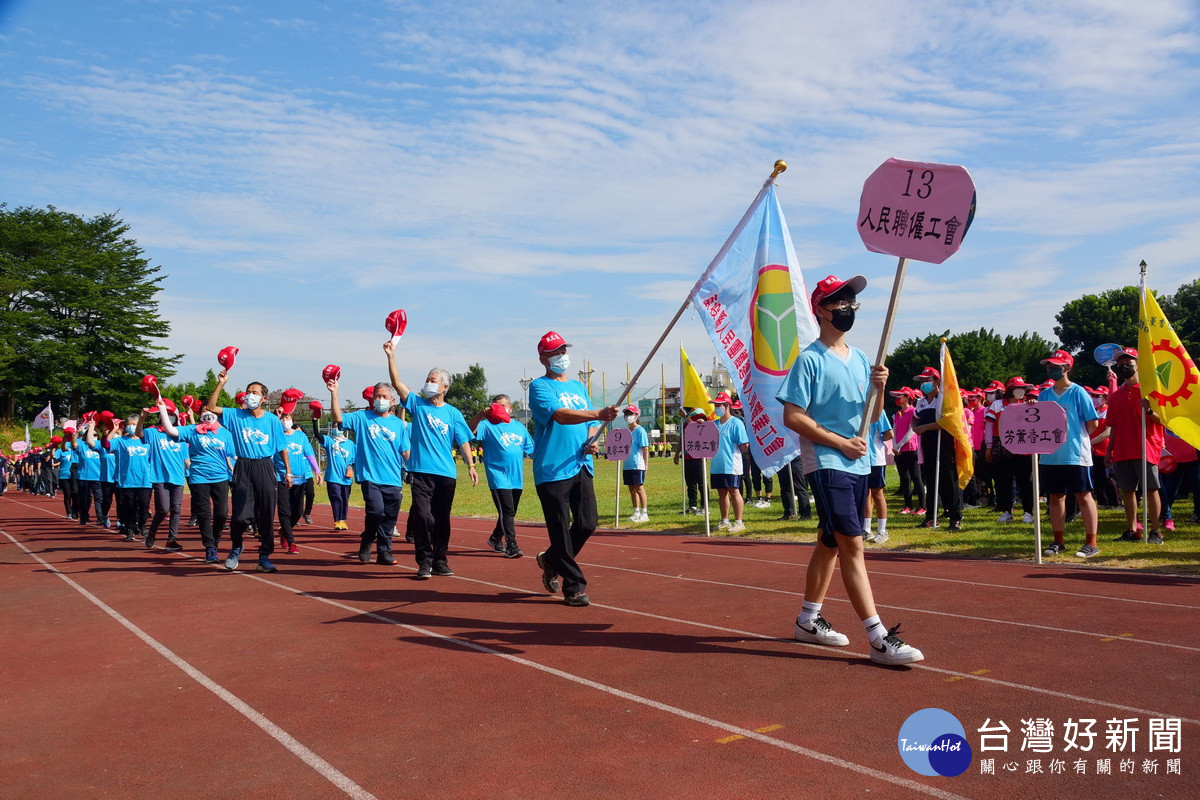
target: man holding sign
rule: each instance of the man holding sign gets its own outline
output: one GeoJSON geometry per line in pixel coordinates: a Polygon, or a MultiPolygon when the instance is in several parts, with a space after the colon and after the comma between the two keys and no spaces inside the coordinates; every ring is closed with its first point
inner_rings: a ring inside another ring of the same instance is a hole
{"type": "Polygon", "coordinates": [[[593,484],[593,454],[598,452],[598,444],[588,444],[599,423],[612,421],[619,414],[616,406],[592,410],[589,394],[583,384],[566,376],[570,361],[567,350],[571,345],[551,330],[543,336],[536,347],[546,374],[532,381],[529,388],[529,404],[536,423],[533,459],[534,482],[546,521],[550,547],[537,555],[537,562],[542,571],[543,586],[553,595],[561,586],[567,606],[589,606],[590,600],[585,592],[587,581],[575,558],[598,525],[598,513],[593,484]]]}
{"type": "MultiPolygon", "coordinates": [[[[872,366],[863,352],[846,344],[844,334],[852,328],[859,305],[855,298],[867,285],[862,275],[843,281],[831,275],[818,284],[811,297],[811,308],[820,325],[820,335],[795,361],[777,398],[784,403],[785,424],[801,436],[805,463],[813,470],[809,476],[819,519],[819,541],[808,565],[802,610],[796,621],[795,638],[800,641],[833,646],[848,646],[849,638],[833,629],[820,613],[838,558],[847,594],[871,642],[870,660],[887,665],[907,664],[923,660],[923,654],[898,638],[899,625],[885,629],[875,607],[865,564],[863,518],[870,468],[867,442],[857,434],[866,412],[867,389],[872,382],[881,392],[887,381],[887,368],[872,366]]],[[[874,417],[878,419],[883,404],[875,404],[874,417]]]]}

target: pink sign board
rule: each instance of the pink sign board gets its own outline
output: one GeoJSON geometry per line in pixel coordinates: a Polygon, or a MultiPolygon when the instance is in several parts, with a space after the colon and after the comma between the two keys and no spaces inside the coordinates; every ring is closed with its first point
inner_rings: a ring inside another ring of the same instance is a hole
{"type": "Polygon", "coordinates": [[[709,420],[699,422],[690,422],[685,425],[683,435],[683,447],[685,454],[693,458],[710,459],[714,457],[719,445],[719,430],[716,422],[709,420]]]}
{"type": "Polygon", "coordinates": [[[605,442],[605,452],[607,460],[625,460],[631,455],[633,438],[632,433],[628,428],[614,428],[607,435],[605,442]]]}
{"type": "Polygon", "coordinates": [[[974,216],[976,200],[975,185],[963,166],[889,159],[872,173],[862,188],[857,231],[869,251],[937,264],[942,263],[958,250],[974,216]]]}
{"type": "Polygon", "coordinates": [[[28,443],[24,441],[17,441],[11,443],[11,448],[13,452],[22,452],[26,451],[28,447],[28,443]]]}
{"type": "Polygon", "coordinates": [[[1007,406],[1000,415],[1000,442],[1011,453],[1023,455],[1036,454],[1044,455],[1055,452],[1066,440],[1068,427],[1064,408],[1057,403],[1048,402],[1044,403],[1017,403],[1007,406]]]}

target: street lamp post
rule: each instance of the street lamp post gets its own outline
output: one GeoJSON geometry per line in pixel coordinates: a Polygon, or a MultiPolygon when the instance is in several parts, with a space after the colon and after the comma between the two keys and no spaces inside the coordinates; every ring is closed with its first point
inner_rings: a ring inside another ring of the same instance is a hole
{"type": "Polygon", "coordinates": [[[528,388],[533,379],[524,376],[519,382],[523,390],[523,411],[526,421],[529,419],[528,392],[528,388]]]}

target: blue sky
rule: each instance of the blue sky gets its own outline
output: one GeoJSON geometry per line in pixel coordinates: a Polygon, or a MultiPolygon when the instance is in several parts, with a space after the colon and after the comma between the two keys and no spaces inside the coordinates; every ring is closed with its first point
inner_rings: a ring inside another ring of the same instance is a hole
{"type": "MultiPolygon", "coordinates": [[[[893,341],[943,330],[1035,331],[1053,340],[1054,313],[1070,298],[1136,282],[1138,261],[1148,260],[1152,287],[1171,292],[1200,273],[1200,12],[1194,0],[1062,0],[1054,3],[826,2],[308,2],[227,4],[186,0],[0,1],[0,199],[12,206],[50,204],[85,215],[117,211],[166,278],[161,299],[183,378],[199,378],[226,344],[241,347],[234,382],[258,378],[321,395],[320,367],[341,363],[348,389],[383,379],[383,319],[393,308],[405,307],[411,323],[399,351],[401,374],[416,384],[433,365],[457,372],[480,362],[493,390],[519,394],[522,371],[539,372],[533,345],[550,328],[576,343],[573,370],[588,360],[611,388],[643,357],[779,158],[788,160],[778,191],[809,286],[827,274],[864,274],[870,282],[851,341],[874,355],[896,260],[865,251],[856,232],[857,201],[864,178],[887,157],[964,164],[978,184],[978,215],[961,251],[941,266],[911,264],[893,341]]],[[[698,319],[688,313],[643,381],[646,390],[677,369],[674,344],[682,340],[698,365],[715,354],[698,319]]]]}

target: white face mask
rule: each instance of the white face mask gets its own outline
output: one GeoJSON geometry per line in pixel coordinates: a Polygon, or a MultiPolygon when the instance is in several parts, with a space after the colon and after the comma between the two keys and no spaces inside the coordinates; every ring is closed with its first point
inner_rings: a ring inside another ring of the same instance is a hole
{"type": "Polygon", "coordinates": [[[244,404],[247,409],[254,410],[258,408],[261,404],[262,399],[260,395],[253,393],[247,393],[244,397],[244,404]]]}
{"type": "Polygon", "coordinates": [[[559,355],[554,356],[549,359],[549,368],[557,374],[562,374],[566,372],[570,365],[570,360],[569,355],[564,353],[559,355]]]}
{"type": "Polygon", "coordinates": [[[630,424],[635,423],[637,419],[636,415],[629,414],[625,414],[624,417],[625,421],[630,424]]]}
{"type": "Polygon", "coordinates": [[[440,393],[440,387],[438,383],[431,381],[425,383],[420,392],[423,397],[431,398],[440,393]]]}
{"type": "Polygon", "coordinates": [[[1105,402],[1103,398],[1099,397],[1094,397],[1093,402],[1094,408],[1098,409],[1103,406],[1105,402]]]}
{"type": "Polygon", "coordinates": [[[285,431],[290,431],[293,427],[293,421],[290,419],[282,419],[282,425],[285,431]]]}
{"type": "Polygon", "coordinates": [[[205,412],[200,418],[202,423],[217,423],[217,417],[214,413],[210,412],[205,412]]]}
{"type": "Polygon", "coordinates": [[[1013,398],[1017,400],[1023,399],[1025,396],[1025,389],[1013,389],[1013,398]]]}
{"type": "Polygon", "coordinates": [[[384,398],[376,398],[373,402],[374,409],[377,413],[382,414],[387,413],[391,406],[391,400],[384,398]]]}
{"type": "Polygon", "coordinates": [[[715,406],[715,416],[718,418],[722,418],[726,416],[727,412],[726,407],[722,405],[715,406]]]}

